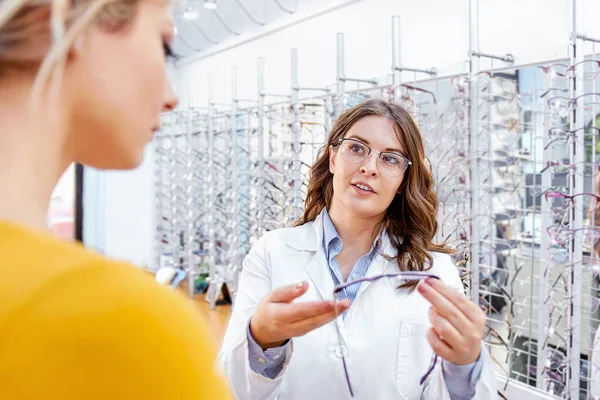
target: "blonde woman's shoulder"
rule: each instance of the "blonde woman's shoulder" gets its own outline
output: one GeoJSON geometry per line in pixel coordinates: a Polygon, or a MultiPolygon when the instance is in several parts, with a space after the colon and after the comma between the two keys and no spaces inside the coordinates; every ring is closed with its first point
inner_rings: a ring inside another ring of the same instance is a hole
{"type": "Polygon", "coordinates": [[[216,345],[209,335],[207,328],[191,303],[179,293],[159,285],[150,275],[129,264],[109,260],[80,246],[61,242],[51,237],[0,223],[0,298],[0,318],[3,322],[3,347],[0,363],[1,397],[27,399],[53,398],[68,399],[143,398],[162,399],[230,399],[230,393],[216,366],[216,345]],[[22,374],[12,366],[19,365],[26,373],[22,374]],[[10,376],[2,376],[3,371],[10,371],[10,376]]]}

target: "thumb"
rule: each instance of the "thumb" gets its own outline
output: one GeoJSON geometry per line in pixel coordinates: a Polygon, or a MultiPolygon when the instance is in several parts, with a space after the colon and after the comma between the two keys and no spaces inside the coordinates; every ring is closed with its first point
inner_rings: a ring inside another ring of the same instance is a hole
{"type": "Polygon", "coordinates": [[[272,302],[290,302],[304,294],[308,288],[308,282],[302,282],[297,284],[280,287],[273,290],[268,298],[272,302]]]}

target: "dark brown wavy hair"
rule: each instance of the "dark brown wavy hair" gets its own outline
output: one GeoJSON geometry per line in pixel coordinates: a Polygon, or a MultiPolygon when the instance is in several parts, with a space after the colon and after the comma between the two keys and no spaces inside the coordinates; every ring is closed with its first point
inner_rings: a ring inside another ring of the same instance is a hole
{"type": "MultiPolygon", "coordinates": [[[[426,271],[426,264],[432,265],[432,258],[430,252],[452,253],[453,251],[444,245],[432,242],[438,227],[437,218],[438,198],[433,189],[433,176],[425,154],[424,144],[419,128],[409,113],[399,105],[379,99],[370,99],[344,112],[335,122],[326,145],[311,168],[304,214],[293,225],[298,226],[314,220],[326,206],[329,210],[333,196],[333,176],[328,168],[331,149],[336,147],[339,139],[344,137],[353,125],[359,120],[367,116],[377,116],[386,118],[391,122],[408,159],[413,163],[406,172],[398,193],[387,209],[385,216],[378,229],[385,229],[393,246],[398,250],[397,260],[400,271],[426,271]]],[[[415,288],[415,281],[405,286],[415,288]]]]}

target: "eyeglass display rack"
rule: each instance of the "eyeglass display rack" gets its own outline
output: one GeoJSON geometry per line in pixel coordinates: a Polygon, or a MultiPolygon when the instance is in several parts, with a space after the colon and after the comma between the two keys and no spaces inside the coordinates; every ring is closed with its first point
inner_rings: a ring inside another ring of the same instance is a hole
{"type": "MultiPolygon", "coordinates": [[[[337,114],[371,97],[398,102],[411,112],[422,131],[439,201],[437,242],[445,242],[456,250],[454,257],[470,297],[486,311],[488,323],[485,340],[501,377],[564,398],[590,398],[596,369],[591,358],[598,326],[598,255],[594,252],[595,226],[596,175],[576,171],[578,166],[598,166],[598,135],[593,133],[599,121],[600,95],[596,96],[600,64],[594,48],[585,57],[585,48],[597,40],[582,35],[573,27],[571,58],[514,68],[512,56],[479,52],[477,22],[471,19],[468,73],[438,78],[436,68],[409,68],[400,61],[400,18],[392,17],[392,69],[385,84],[371,78],[350,78],[345,75],[343,34],[337,34],[337,81],[330,89],[299,86],[296,49],[291,49],[291,92],[273,95],[264,91],[264,60],[258,59],[257,98],[243,101],[237,97],[237,70],[232,71],[232,101],[228,104],[213,103],[213,78],[209,77],[209,107],[180,109],[164,115],[163,128],[155,141],[157,212],[156,263],[185,269],[192,297],[197,276],[205,275],[209,284],[206,299],[214,309],[224,287],[234,303],[243,257],[263,232],[292,224],[301,214],[307,188],[309,168],[323,146],[337,114]],[[498,61],[500,68],[481,70],[478,63],[482,57],[498,61]]],[[[477,7],[477,0],[470,0],[471,8],[477,7]]]]}

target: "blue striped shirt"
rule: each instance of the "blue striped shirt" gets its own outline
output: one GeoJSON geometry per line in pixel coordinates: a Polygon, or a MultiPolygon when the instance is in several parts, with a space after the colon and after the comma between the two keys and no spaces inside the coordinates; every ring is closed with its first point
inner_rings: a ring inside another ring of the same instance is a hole
{"type": "MultiPolygon", "coordinates": [[[[331,274],[335,285],[344,283],[340,266],[335,258],[342,251],[343,243],[336,230],[328,214],[327,210],[323,210],[323,226],[324,230],[323,239],[323,248],[325,252],[331,274]]],[[[348,278],[348,282],[366,277],[365,276],[371,263],[377,254],[378,246],[380,242],[380,235],[377,236],[370,251],[366,254],[360,257],[356,262],[348,278]]],[[[342,290],[341,295],[338,300],[346,298],[353,303],[360,288],[360,284],[354,284],[347,287],[342,290]]]]}

